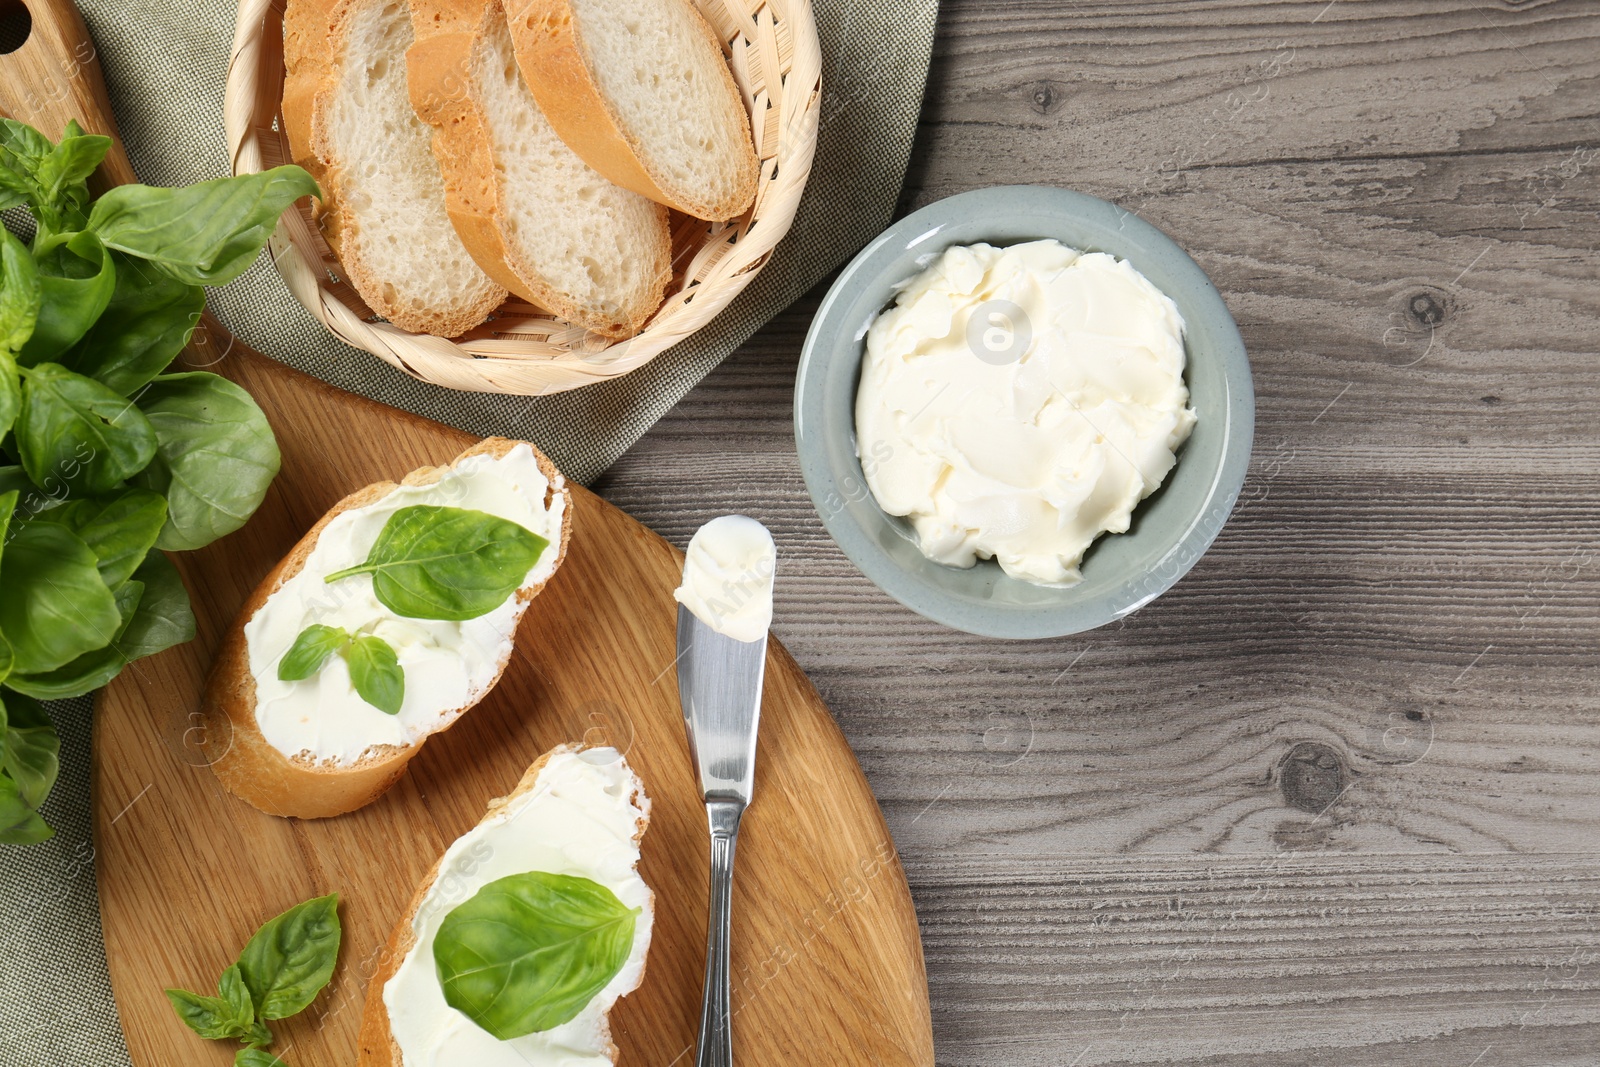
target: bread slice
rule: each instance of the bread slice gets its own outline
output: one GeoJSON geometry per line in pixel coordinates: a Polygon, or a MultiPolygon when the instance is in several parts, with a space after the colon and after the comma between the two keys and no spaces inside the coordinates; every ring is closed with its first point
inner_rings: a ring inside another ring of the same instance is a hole
{"type": "MultiPolygon", "coordinates": [[[[439,875],[443,861],[442,856],[423,878],[405,912],[395,924],[369,983],[359,1034],[357,1067],[405,1067],[402,1052],[392,1033],[390,1018],[384,995],[385,986],[392,980],[415,945],[414,919],[439,875]]],[[[540,775],[553,758],[561,754],[581,752],[585,747],[577,742],[558,746],[540,757],[528,769],[510,794],[490,801],[480,826],[499,815],[516,799],[536,788],[540,775]]],[[[650,805],[641,784],[618,753],[631,781],[630,799],[643,814],[636,824],[635,843],[639,842],[648,828],[650,805]]],[[[614,1065],[619,1052],[611,1040],[608,1013],[600,1019],[600,1037],[609,1050],[608,1058],[614,1065]]],[[[636,990],[644,978],[643,964],[632,985],[616,992],[618,997],[636,990]]],[[[653,922],[653,897],[652,893],[644,908],[653,922]]]]}
{"type": "Polygon", "coordinates": [[[501,0],[410,0],[416,42],[408,52],[409,90],[417,114],[434,129],[433,150],[444,171],[447,211],[470,253],[491,277],[514,293],[564,319],[614,339],[634,335],[660,305],[670,274],[670,234],[666,209],[644,197],[612,184],[586,164],[557,136],[518,73],[501,0]]]}
{"type": "Polygon", "coordinates": [[[744,214],[754,202],[759,172],[748,112],[713,29],[688,0],[512,0],[510,25],[521,71],[557,133],[591,166],[617,184],[700,219],[725,220],[744,214]]]}
{"type": "Polygon", "coordinates": [[[407,94],[404,55],[414,39],[407,8],[396,0],[289,0],[284,18],[286,75],[283,102],[285,129],[294,159],[319,181],[324,197],[314,206],[318,222],[352,285],[374,311],[402,329],[453,337],[484,321],[508,294],[475,263],[448,221],[441,170],[430,149],[431,131],[415,116],[407,94]]]}
{"type": "MultiPolygon", "coordinates": [[[[206,759],[225,789],[268,814],[306,818],[330,817],[354,810],[374,801],[396,781],[429,736],[447,729],[497,682],[510,657],[509,644],[492,677],[469,705],[443,711],[432,730],[410,745],[373,745],[354,763],[318,761],[305,754],[285,755],[265,737],[257,720],[257,687],[251,666],[245,627],[273,594],[301,571],[324,530],[339,515],[380,501],[400,486],[390,481],[366,486],[337,503],[259,584],[224,637],[203,696],[206,759]]],[[[564,498],[559,542],[545,550],[557,552],[551,576],[558,570],[569,544],[573,509],[569,491],[554,464],[534,447],[534,455],[550,486],[550,498],[564,498]]],[[[481,453],[501,458],[525,442],[491,437],[459,454],[450,467],[481,453]]],[[[423,486],[437,483],[448,467],[429,467],[409,473],[400,485],[423,486]]],[[[549,581],[518,590],[516,620],[549,581]]]]}

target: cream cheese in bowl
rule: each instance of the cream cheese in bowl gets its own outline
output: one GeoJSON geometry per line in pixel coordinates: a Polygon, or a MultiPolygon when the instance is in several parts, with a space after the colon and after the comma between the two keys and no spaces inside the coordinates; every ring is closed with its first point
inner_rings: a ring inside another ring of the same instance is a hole
{"type": "Polygon", "coordinates": [[[1043,586],[1074,586],[1084,553],[1100,535],[1128,531],[1135,507],[1162,485],[1197,421],[1185,382],[1184,322],[1174,302],[1125,261],[1104,253],[1080,253],[1055,240],[1038,240],[1002,248],[983,243],[948,248],[899,291],[896,301],[869,326],[855,405],[856,445],[869,488],[884,512],[907,519],[924,554],[934,561],[963,569],[991,557],[1012,578],[1043,586]]]}

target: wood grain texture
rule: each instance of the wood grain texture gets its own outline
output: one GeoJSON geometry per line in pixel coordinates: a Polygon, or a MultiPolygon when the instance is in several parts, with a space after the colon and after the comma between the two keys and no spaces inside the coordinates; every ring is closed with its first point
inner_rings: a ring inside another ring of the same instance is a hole
{"type": "Polygon", "coordinates": [[[1600,5],[1592,2],[1021,2],[947,0],[903,210],[979,185],[1035,182],[1073,187],[1126,205],[1174,236],[1212,276],[1239,322],[1253,361],[1259,410],[1254,458],[1240,507],[1213,549],[1175,589],[1120,625],[1066,639],[1024,644],[969,637],[923,621],[870,586],[827,538],[800,481],[790,422],[794,364],[820,290],[779,318],[684,401],[597,485],[598,491],[680,545],[707,516],[744,510],[774,527],[781,553],[775,629],[820,688],[863,763],[905,859],[923,924],[940,1064],[1495,1065],[1600,1065],[1600,377],[1600,5]]]}
{"type": "MultiPolygon", "coordinates": [[[[565,564],[525,615],[511,662],[496,688],[447,732],[433,737],[396,786],[370,806],[334,819],[307,821],[269,817],[224,792],[206,764],[228,741],[206,736],[199,691],[217,643],[252,589],[328,507],[358,487],[451,459],[473,437],[361,400],[237,347],[214,365],[203,347],[190,358],[240,382],[264,408],[284,450],[283,471],[247,527],[200,551],[175,557],[195,600],[197,640],[128,669],[96,702],[95,801],[98,880],[111,977],[133,1060],[138,1067],[223,1060],[224,1048],[204,1045],[178,1021],[161,992],[168,985],[207,991],[257,925],[299,900],[336,890],[342,897],[345,940],[334,982],[312,1009],[276,1030],[293,1064],[325,1067],[353,1062],[362,1000],[380,950],[419,882],[450,842],[479,821],[489,799],[507,793],[537,755],[567,740],[612,745],[623,750],[654,803],[639,872],[656,893],[656,919],[646,982],[612,1014],[624,1064],[672,1064],[691,1050],[699,1020],[709,840],[674,683],[675,607],[672,598],[683,558],[663,540],[587,491],[575,487],[573,533],[565,564]]],[[[735,897],[735,1043],[751,1062],[927,1065],[933,1062],[925,982],[914,910],[890,838],[861,771],[813,688],[780,644],[770,645],[755,800],[745,819],[735,897]]]]}

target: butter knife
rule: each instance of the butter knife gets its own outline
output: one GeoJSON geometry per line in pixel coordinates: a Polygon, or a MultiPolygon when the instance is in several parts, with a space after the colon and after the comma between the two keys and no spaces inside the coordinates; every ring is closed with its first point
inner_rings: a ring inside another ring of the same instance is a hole
{"type": "Polygon", "coordinates": [[[677,624],[678,683],[690,746],[707,809],[711,841],[710,901],[702,1017],[698,1040],[697,1067],[732,1067],[732,1047],[730,1009],[730,937],[732,881],[737,839],[742,816],[752,797],[757,737],[767,640],[765,631],[757,641],[741,641],[718,632],[680,604],[677,624]]]}

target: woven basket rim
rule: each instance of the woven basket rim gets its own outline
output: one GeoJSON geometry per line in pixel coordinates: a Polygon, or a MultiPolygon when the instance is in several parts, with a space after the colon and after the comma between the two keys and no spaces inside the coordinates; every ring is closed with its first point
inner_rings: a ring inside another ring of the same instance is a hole
{"type": "MultiPolygon", "coordinates": [[[[377,319],[331,271],[337,264],[299,207],[284,212],[269,243],[274,263],[290,291],[334,336],[419,379],[452,389],[523,395],[545,395],[609,380],[637,369],[710,322],[753,280],[793,222],[814,158],[821,107],[821,51],[810,0],[757,0],[751,8],[736,0],[692,0],[716,30],[751,116],[761,170],[755,206],[745,216],[722,225],[673,216],[688,238],[673,250],[684,276],[675,275],[663,305],[636,336],[612,344],[552,320],[512,297],[491,323],[457,340],[414,334],[377,319]]],[[[284,0],[239,0],[225,95],[224,116],[233,174],[267,170],[269,154],[288,158],[281,131],[282,56],[270,34],[281,34],[284,0]]]]}

